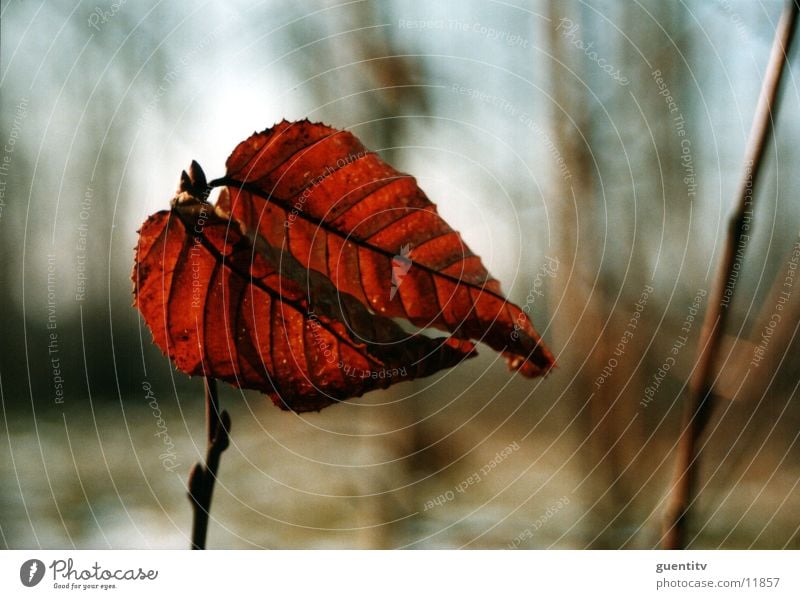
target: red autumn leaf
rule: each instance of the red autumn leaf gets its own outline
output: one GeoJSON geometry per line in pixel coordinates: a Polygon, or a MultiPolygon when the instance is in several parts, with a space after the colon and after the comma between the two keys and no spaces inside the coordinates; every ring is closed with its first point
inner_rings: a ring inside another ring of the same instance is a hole
{"type": "Polygon", "coordinates": [[[229,159],[227,176],[208,185],[199,167],[193,162],[192,178],[185,174],[171,210],[152,215],[141,228],[134,270],[135,300],[159,347],[187,374],[219,378],[240,387],[266,391],[280,407],[298,411],[317,410],[332,403],[398,382],[429,375],[475,354],[471,339],[481,340],[505,354],[511,367],[530,377],[545,374],[554,363],[524,311],[507,301],[481,262],[445,222],[411,176],[400,173],[366,150],[352,134],[305,121],[278,125],[241,143],[229,159]],[[421,327],[434,327],[453,333],[447,340],[407,334],[390,318],[402,317],[421,327]],[[204,201],[212,186],[223,186],[216,208],[204,201]]]}
{"type": "Polygon", "coordinates": [[[474,353],[472,343],[455,339],[431,339],[420,334],[409,336],[389,319],[371,314],[355,299],[336,292],[322,280],[315,280],[313,304],[305,289],[276,270],[266,250],[254,246],[237,229],[215,213],[213,207],[185,191],[174,200],[172,210],[159,212],[148,218],[141,228],[133,275],[135,301],[152,333],[156,344],[187,374],[219,378],[235,385],[268,393],[279,407],[300,412],[320,409],[337,401],[406,380],[424,376],[456,364],[474,353]]]}
{"type": "Polygon", "coordinates": [[[228,160],[226,177],[211,184],[228,186],[218,206],[240,223],[245,234],[278,250],[279,260],[295,263],[292,272],[320,272],[340,292],[356,298],[377,315],[405,318],[417,326],[438,328],[462,338],[480,340],[504,354],[510,367],[529,377],[545,374],[555,362],[524,311],[504,298],[498,283],[452,228],[437,214],[435,207],[410,175],[400,173],[369,151],[350,133],[306,121],[283,122],[240,143],[228,160]]]}

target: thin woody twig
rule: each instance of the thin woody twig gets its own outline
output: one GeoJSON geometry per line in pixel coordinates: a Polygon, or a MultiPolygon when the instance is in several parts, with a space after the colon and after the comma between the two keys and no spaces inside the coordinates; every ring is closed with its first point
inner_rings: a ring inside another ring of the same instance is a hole
{"type": "Polygon", "coordinates": [[[744,172],[735,209],[730,218],[726,240],[700,338],[694,370],[684,408],[681,433],[678,442],[675,474],[663,525],[662,546],[666,549],[681,549],[687,545],[687,515],[695,495],[698,462],[697,447],[713,409],[713,377],[716,358],[735,288],[738,262],[743,254],[747,238],[746,233],[753,208],[753,192],[758,178],[767,141],[773,126],[781,77],[796,26],[800,0],[789,0],[778,25],[746,149],[744,172]]]}
{"type": "Polygon", "coordinates": [[[221,454],[229,446],[230,416],[226,411],[219,412],[216,379],[205,377],[205,411],[208,440],[205,465],[198,462],[192,470],[189,479],[189,498],[192,503],[193,511],[192,549],[205,549],[209,515],[214,485],[216,478],[221,454]]]}

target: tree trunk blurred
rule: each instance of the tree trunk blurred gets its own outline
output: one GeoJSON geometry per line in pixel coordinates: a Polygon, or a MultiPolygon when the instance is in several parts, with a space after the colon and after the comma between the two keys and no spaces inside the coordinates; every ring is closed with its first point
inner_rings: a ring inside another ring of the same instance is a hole
{"type": "MultiPolygon", "coordinates": [[[[559,307],[553,316],[555,344],[559,349],[558,359],[563,371],[578,374],[565,393],[566,420],[571,421],[570,412],[577,415],[577,442],[583,445],[580,454],[585,463],[582,469],[589,474],[588,485],[579,490],[590,513],[589,530],[601,530],[614,514],[612,493],[592,506],[595,501],[609,486],[613,487],[614,474],[611,462],[605,458],[610,446],[608,419],[604,419],[609,403],[608,386],[595,391],[592,384],[595,373],[599,373],[608,359],[607,336],[604,331],[605,293],[598,276],[600,269],[594,187],[597,167],[592,158],[593,122],[585,80],[591,66],[584,65],[583,55],[571,45],[564,31],[575,26],[581,31],[583,13],[576,3],[548,3],[550,23],[548,44],[551,54],[553,108],[551,126],[554,141],[566,161],[571,177],[555,179],[553,221],[555,225],[561,276],[555,278],[551,287],[552,299],[548,304],[559,307]]],[[[604,548],[610,546],[607,533],[586,539],[589,547],[604,548]]]]}

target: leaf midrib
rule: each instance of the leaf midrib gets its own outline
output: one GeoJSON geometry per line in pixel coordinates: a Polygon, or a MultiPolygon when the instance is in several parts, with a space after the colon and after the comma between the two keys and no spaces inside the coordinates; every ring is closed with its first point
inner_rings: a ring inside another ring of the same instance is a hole
{"type": "MultiPolygon", "coordinates": [[[[208,183],[209,188],[220,187],[234,187],[260,197],[268,202],[272,202],[283,209],[297,215],[305,220],[346,241],[350,241],[359,246],[383,255],[391,260],[395,254],[355,235],[348,235],[324,220],[310,215],[304,210],[294,205],[265,191],[256,185],[225,176],[214,180],[208,183]]],[[[493,291],[484,285],[479,285],[465,281],[455,276],[448,274],[416,261],[411,258],[411,265],[424,271],[435,277],[440,277],[448,280],[457,285],[462,285],[481,293],[485,293],[496,298],[505,304],[509,301],[501,294],[493,291]]]]}

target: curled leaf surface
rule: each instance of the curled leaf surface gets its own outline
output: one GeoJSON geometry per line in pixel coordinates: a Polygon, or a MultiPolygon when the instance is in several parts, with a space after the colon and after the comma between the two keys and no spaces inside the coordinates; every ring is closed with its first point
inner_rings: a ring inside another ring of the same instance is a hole
{"type": "Polygon", "coordinates": [[[228,159],[226,177],[216,183],[226,185],[229,193],[222,195],[219,208],[232,215],[250,236],[257,237],[280,250],[307,269],[323,274],[340,291],[355,297],[376,314],[404,318],[420,327],[434,327],[461,337],[482,341],[505,356],[511,368],[530,378],[544,374],[554,365],[553,357],[534,328],[526,312],[503,297],[499,282],[490,275],[480,260],[443,219],[412,176],[396,171],[376,154],[367,150],[353,134],[316,123],[285,121],[240,143],[228,159]]]}
{"type": "Polygon", "coordinates": [[[230,223],[216,214],[211,205],[199,202],[176,203],[172,210],[159,212],[148,218],[141,228],[134,272],[135,302],[152,332],[156,344],[187,374],[218,378],[243,388],[255,389],[269,394],[278,406],[299,412],[317,410],[333,403],[405,380],[425,376],[456,364],[474,353],[470,342],[449,338],[432,339],[421,334],[409,335],[389,318],[372,315],[357,301],[340,295],[337,302],[321,301],[312,305],[303,287],[283,275],[230,223]]]}
{"type": "Polygon", "coordinates": [[[240,143],[227,161],[227,176],[210,183],[196,161],[183,175],[170,209],[153,214],[141,227],[133,274],[135,302],[159,347],[186,374],[212,377],[269,394],[278,406],[300,412],[312,410],[395,383],[429,375],[475,355],[473,340],[481,341],[505,355],[510,368],[528,377],[545,374],[555,363],[524,310],[504,298],[500,286],[409,175],[397,171],[367,149],[350,133],[307,121],[283,122],[240,143]],[[404,331],[392,318],[405,319],[418,327],[444,330],[451,336],[438,339],[404,331]],[[211,187],[222,187],[216,207],[206,201],[211,187]]]}

